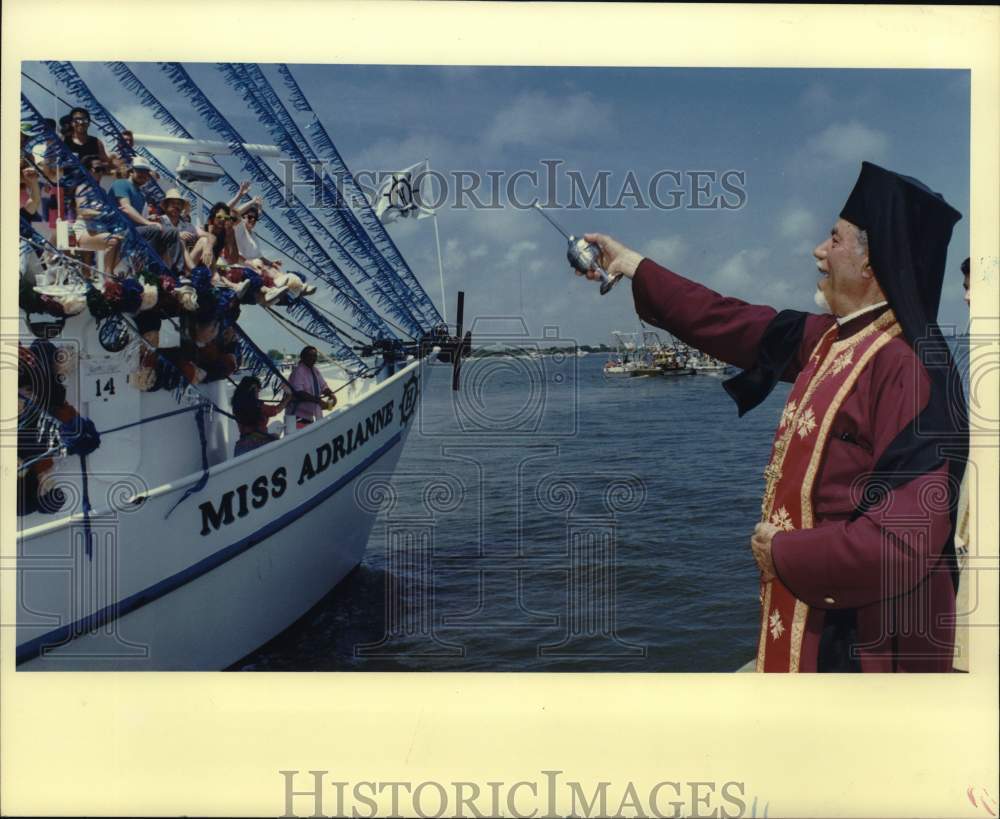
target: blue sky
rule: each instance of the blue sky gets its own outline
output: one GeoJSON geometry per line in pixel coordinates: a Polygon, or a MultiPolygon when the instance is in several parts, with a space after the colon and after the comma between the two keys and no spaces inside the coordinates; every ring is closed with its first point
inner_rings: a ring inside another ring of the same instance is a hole
{"type": "MultiPolygon", "coordinates": [[[[940,322],[967,326],[958,265],[969,253],[969,73],[943,70],[643,69],[364,66],[292,66],[293,72],[352,170],[392,171],[427,158],[435,170],[450,176],[455,170],[499,174],[504,182],[518,169],[546,176],[541,160],[559,160],[557,196],[568,203],[570,170],[588,180],[605,171],[613,203],[631,171],[648,198],[648,181],[659,171],[742,172],[746,200],[736,209],[692,209],[689,193],[679,209],[638,208],[633,197],[620,209],[564,210],[554,215],[574,233],[593,230],[609,233],[667,266],[729,295],[782,307],[812,309],[816,272],[810,250],[825,236],[852,186],[863,159],[920,178],[964,214],[951,241],[940,322]]],[[[610,342],[611,330],[638,327],[627,283],[605,297],[568,273],[563,239],[537,214],[509,206],[495,209],[443,207],[439,212],[449,318],[453,318],[455,291],[466,290],[467,318],[523,316],[532,337],[558,326],[559,336],[585,343],[610,342]]],[[[136,132],[158,132],[161,128],[101,63],[75,65],[101,102],[136,132]]],[[[440,310],[437,262],[431,221],[392,224],[389,231],[440,310]]],[[[189,72],[248,141],[272,141],[223,80],[213,64],[188,65],[189,72]]],[[[132,69],[197,137],[214,136],[175,92],[155,64],[132,63],[132,69]]],[[[266,344],[295,348],[298,344],[252,310],[246,310],[244,324],[266,344]]],[[[66,96],[41,64],[27,64],[28,73],[66,96]]],[[[523,179],[517,190],[524,199],[551,193],[523,179]]],[[[52,101],[28,83],[29,97],[48,115],[52,101]]],[[[283,95],[277,72],[265,66],[265,73],[283,95]]],[[[160,158],[173,167],[177,155],[163,150],[160,158]]],[[[667,176],[660,189],[663,200],[673,180],[667,176]]],[[[238,177],[236,162],[224,161],[238,177]]],[[[479,196],[490,200],[489,186],[479,196]]]]}

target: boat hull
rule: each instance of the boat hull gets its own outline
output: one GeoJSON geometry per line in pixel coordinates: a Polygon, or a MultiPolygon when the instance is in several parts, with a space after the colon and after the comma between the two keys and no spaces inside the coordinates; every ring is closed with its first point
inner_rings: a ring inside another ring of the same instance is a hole
{"type": "Polygon", "coordinates": [[[210,469],[207,485],[198,490],[200,473],[151,491],[134,501],[120,492],[101,507],[96,497],[89,524],[91,548],[88,556],[82,514],[23,532],[19,541],[17,670],[217,670],[227,667],[285,629],[324,596],[361,561],[378,509],[378,492],[362,491],[361,481],[388,481],[397,463],[420,397],[422,365],[415,362],[369,391],[358,402],[301,431],[210,469]]]}

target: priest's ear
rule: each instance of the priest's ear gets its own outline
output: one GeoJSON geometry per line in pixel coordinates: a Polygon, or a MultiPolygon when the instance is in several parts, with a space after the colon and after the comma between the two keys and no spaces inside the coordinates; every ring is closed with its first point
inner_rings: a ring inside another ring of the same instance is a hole
{"type": "Polygon", "coordinates": [[[868,236],[865,230],[857,228],[857,238],[860,252],[863,256],[863,262],[861,270],[862,277],[866,279],[872,279],[876,276],[870,262],[868,236]]]}

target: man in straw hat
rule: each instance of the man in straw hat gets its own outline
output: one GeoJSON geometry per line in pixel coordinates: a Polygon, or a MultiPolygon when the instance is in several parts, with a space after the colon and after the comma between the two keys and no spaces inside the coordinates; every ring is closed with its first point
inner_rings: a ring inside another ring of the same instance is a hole
{"type": "Polygon", "coordinates": [[[170,188],[166,192],[160,204],[163,213],[160,217],[160,221],[166,228],[173,228],[177,230],[181,241],[186,248],[190,248],[197,239],[197,230],[190,221],[187,215],[190,205],[177,188],[170,188]]]}
{"type": "Polygon", "coordinates": [[[638,317],[669,331],[688,344],[745,369],[724,384],[742,414],[763,401],[779,379],[793,383],[777,429],[767,470],[761,520],[750,537],[751,550],[760,572],[761,616],[756,665],[757,671],[951,671],[957,573],[954,545],[955,513],[967,448],[966,407],[952,356],[936,322],[948,244],[959,213],[919,181],[866,162],[829,236],[813,250],[820,274],[815,297],[823,315],[753,305],[722,296],[659,265],[602,234],[585,235],[599,245],[606,272],[630,277],[638,317]]]}

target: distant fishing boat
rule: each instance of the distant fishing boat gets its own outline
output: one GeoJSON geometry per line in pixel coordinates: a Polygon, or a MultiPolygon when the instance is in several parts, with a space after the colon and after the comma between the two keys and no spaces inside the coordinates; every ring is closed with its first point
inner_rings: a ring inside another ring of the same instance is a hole
{"type": "Polygon", "coordinates": [[[695,374],[705,374],[709,375],[718,374],[725,374],[732,370],[730,366],[724,362],[702,351],[697,350],[687,345],[679,345],[682,353],[686,358],[687,363],[692,369],[695,374]]]}
{"type": "Polygon", "coordinates": [[[696,374],[726,374],[731,370],[730,366],[720,360],[703,353],[702,355],[690,360],[690,365],[696,374]]]}
{"type": "Polygon", "coordinates": [[[616,351],[609,355],[608,361],[603,365],[603,374],[610,377],[629,376],[641,366],[640,338],[639,334],[626,331],[612,331],[616,342],[616,351]]]}
{"type": "Polygon", "coordinates": [[[664,343],[657,332],[645,330],[642,334],[643,345],[649,360],[649,374],[670,377],[693,374],[693,370],[688,366],[686,355],[680,351],[675,343],[664,343]]]}

